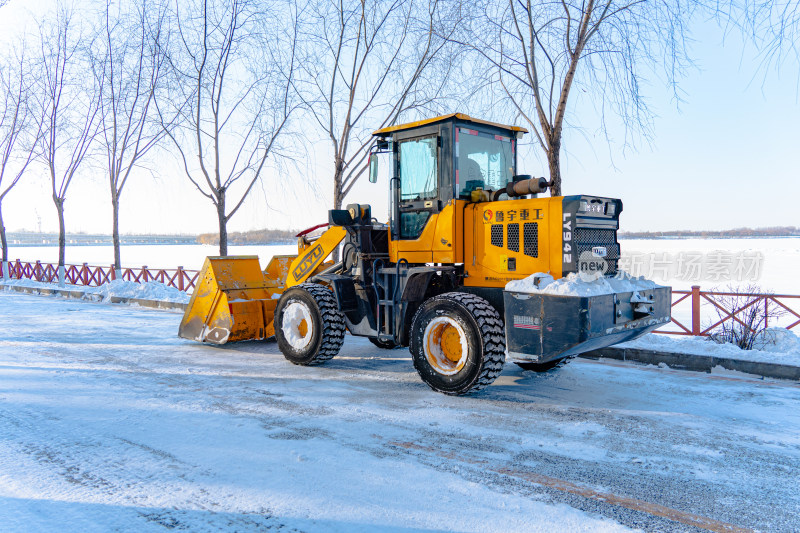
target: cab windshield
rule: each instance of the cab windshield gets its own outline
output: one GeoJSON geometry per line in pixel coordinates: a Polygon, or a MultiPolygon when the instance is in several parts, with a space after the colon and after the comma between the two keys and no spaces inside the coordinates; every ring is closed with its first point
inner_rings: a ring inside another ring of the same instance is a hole
{"type": "Polygon", "coordinates": [[[514,173],[514,141],[510,138],[461,127],[457,129],[456,142],[456,184],[458,196],[464,198],[468,198],[473,190],[480,188],[486,190],[492,190],[505,189],[507,183],[512,181],[514,173]]]}

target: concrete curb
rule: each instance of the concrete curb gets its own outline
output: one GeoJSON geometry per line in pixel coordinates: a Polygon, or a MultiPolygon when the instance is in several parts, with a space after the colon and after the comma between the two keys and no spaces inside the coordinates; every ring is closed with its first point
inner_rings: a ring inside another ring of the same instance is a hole
{"type": "Polygon", "coordinates": [[[800,381],[800,367],[766,362],[751,361],[704,355],[668,352],[631,348],[610,347],[581,354],[581,357],[595,359],[602,357],[626,361],[633,361],[656,365],[663,362],[671,368],[709,373],[714,367],[719,366],[726,369],[764,377],[800,381]]]}
{"type": "Polygon", "coordinates": [[[180,310],[184,311],[188,305],[183,303],[166,301],[112,296],[107,299],[103,299],[102,295],[86,291],[70,289],[51,288],[41,287],[31,287],[16,285],[6,285],[0,284],[0,288],[7,290],[35,295],[53,296],[67,298],[85,300],[96,302],[113,303],[117,304],[136,305],[149,308],[171,310],[180,310]]]}

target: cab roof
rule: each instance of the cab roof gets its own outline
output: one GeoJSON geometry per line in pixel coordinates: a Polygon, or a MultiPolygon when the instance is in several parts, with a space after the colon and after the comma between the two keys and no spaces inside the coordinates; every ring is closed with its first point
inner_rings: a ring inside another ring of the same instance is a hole
{"type": "Polygon", "coordinates": [[[436,117],[404,124],[386,127],[373,132],[372,136],[386,137],[395,132],[412,129],[453,119],[464,122],[468,122],[476,124],[492,126],[498,128],[516,132],[528,133],[527,129],[517,126],[510,126],[483,120],[473,118],[465,114],[457,113],[448,114],[436,117]]]}

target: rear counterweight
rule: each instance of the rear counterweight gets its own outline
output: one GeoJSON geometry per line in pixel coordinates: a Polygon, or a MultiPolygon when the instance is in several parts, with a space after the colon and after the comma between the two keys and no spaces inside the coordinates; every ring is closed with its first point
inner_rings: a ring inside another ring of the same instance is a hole
{"type": "Polygon", "coordinates": [[[668,322],[670,318],[671,287],[659,287],[652,289],[634,292],[581,296],[504,292],[506,341],[510,358],[516,361],[529,361],[541,363],[574,355],[635,339],[668,322]],[[644,298],[648,303],[640,303],[644,298]]]}

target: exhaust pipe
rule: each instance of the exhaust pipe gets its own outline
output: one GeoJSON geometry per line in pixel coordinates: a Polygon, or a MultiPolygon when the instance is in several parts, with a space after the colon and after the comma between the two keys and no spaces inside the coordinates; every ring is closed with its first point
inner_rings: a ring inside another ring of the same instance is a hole
{"type": "Polygon", "coordinates": [[[530,178],[512,182],[507,184],[505,193],[510,197],[524,196],[530,194],[537,194],[545,192],[551,183],[541,176],[540,178],[530,178]]]}

